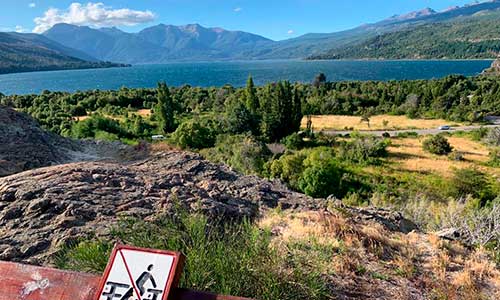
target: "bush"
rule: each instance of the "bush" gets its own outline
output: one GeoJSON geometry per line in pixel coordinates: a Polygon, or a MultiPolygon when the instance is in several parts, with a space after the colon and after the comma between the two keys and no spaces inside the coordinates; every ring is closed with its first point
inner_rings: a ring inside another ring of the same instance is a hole
{"type": "Polygon", "coordinates": [[[200,149],[213,147],[215,143],[217,134],[217,126],[215,122],[211,120],[192,119],[184,122],[176,129],[172,136],[173,141],[179,146],[183,148],[200,149]]]}
{"type": "Polygon", "coordinates": [[[424,150],[433,154],[440,155],[446,155],[450,153],[453,149],[446,138],[444,136],[440,135],[436,135],[428,138],[424,141],[422,145],[424,150]]]}
{"type": "MultiPolygon", "coordinates": [[[[166,216],[150,223],[134,219],[122,221],[111,233],[111,238],[133,246],[179,251],[186,255],[186,262],[179,287],[258,299],[328,299],[326,282],[314,268],[293,255],[281,255],[272,246],[270,232],[259,228],[247,221],[241,223],[223,224],[211,223],[205,216],[176,211],[175,216],[166,216]]],[[[60,252],[56,260],[56,267],[78,271],[102,273],[113,245],[109,241],[92,241],[84,241],[64,249],[60,252]]]]}
{"type": "Polygon", "coordinates": [[[451,180],[451,188],[450,195],[453,197],[463,199],[467,197],[467,196],[471,196],[482,201],[483,204],[490,200],[494,198],[491,186],[486,175],[482,172],[476,169],[472,168],[465,168],[463,169],[455,169],[453,172],[453,177],[451,180]]]}
{"type": "Polygon", "coordinates": [[[215,147],[208,149],[201,150],[202,155],[207,159],[217,163],[223,163],[244,174],[261,174],[263,169],[264,164],[271,155],[270,151],[265,144],[251,135],[218,135],[215,147]]]}
{"type": "Polygon", "coordinates": [[[326,197],[333,194],[338,197],[342,197],[345,193],[343,186],[343,178],[346,171],[336,158],[334,152],[331,148],[321,147],[299,151],[295,153],[284,155],[278,159],[266,164],[265,169],[265,175],[272,178],[279,178],[288,184],[291,188],[302,192],[313,197],[326,197]]]}
{"type": "Polygon", "coordinates": [[[299,187],[301,191],[310,196],[315,197],[327,198],[329,195],[338,194],[340,187],[342,176],[342,168],[338,164],[333,161],[329,161],[324,164],[320,163],[315,163],[305,169],[299,181],[299,187]]]}
{"type": "Polygon", "coordinates": [[[296,150],[302,149],[305,145],[306,144],[304,141],[303,137],[297,133],[294,133],[286,137],[282,140],[282,142],[286,147],[287,149],[296,150]]]}
{"type": "Polygon", "coordinates": [[[465,160],[464,155],[464,153],[459,151],[452,151],[448,156],[450,160],[457,161],[463,161],[465,160]]]}
{"type": "Polygon", "coordinates": [[[398,138],[404,138],[417,137],[419,136],[417,132],[413,132],[413,131],[411,132],[399,132],[397,135],[398,138]]]}
{"type": "Polygon", "coordinates": [[[489,154],[489,160],[488,164],[491,166],[496,167],[500,167],[500,148],[494,148],[496,149],[492,149],[489,154]]]}
{"type": "Polygon", "coordinates": [[[500,146],[500,128],[496,127],[497,128],[491,128],[485,138],[487,144],[494,146],[500,146]]]}
{"type": "Polygon", "coordinates": [[[92,115],[92,116],[82,121],[77,122],[72,125],[71,130],[71,137],[80,139],[83,138],[101,138],[106,139],[125,138],[131,135],[122,127],[118,121],[97,115],[92,115]]]}
{"type": "Polygon", "coordinates": [[[377,163],[380,161],[378,159],[382,157],[386,157],[388,153],[387,148],[390,144],[390,140],[386,139],[381,139],[376,137],[368,136],[355,136],[351,141],[345,142],[341,145],[337,155],[339,159],[356,163],[377,163]]]}

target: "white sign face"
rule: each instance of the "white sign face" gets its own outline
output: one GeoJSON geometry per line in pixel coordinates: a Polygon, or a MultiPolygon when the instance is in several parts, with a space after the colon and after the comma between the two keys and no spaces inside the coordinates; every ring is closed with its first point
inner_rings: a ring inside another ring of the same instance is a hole
{"type": "Polygon", "coordinates": [[[169,283],[171,283],[177,258],[175,254],[165,253],[158,251],[142,249],[137,249],[125,246],[116,248],[111,259],[111,266],[105,275],[105,281],[100,293],[99,300],[159,300],[166,299],[168,295],[169,283]]]}

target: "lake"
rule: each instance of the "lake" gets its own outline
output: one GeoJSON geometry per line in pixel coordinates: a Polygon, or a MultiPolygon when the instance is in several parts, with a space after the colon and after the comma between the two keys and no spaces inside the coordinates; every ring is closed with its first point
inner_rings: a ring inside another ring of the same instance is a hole
{"type": "Polygon", "coordinates": [[[175,63],[159,65],[139,65],[128,68],[97,69],[22,73],[0,75],[0,93],[7,94],[22,94],[39,93],[44,90],[59,91],[69,91],[99,89],[103,90],[118,89],[124,86],[132,88],[149,87],[155,87],[158,81],[166,81],[168,85],[177,86],[188,84],[194,86],[221,86],[227,84],[235,86],[243,86],[249,74],[253,76],[255,82],[259,85],[278,80],[309,82],[320,72],[325,73],[329,81],[357,80],[381,80],[426,79],[439,78],[452,74],[461,74],[467,76],[476,75],[491,65],[492,60],[463,60],[389,61],[315,61],[293,60],[277,60],[271,61],[204,62],[188,63],[175,63]]]}

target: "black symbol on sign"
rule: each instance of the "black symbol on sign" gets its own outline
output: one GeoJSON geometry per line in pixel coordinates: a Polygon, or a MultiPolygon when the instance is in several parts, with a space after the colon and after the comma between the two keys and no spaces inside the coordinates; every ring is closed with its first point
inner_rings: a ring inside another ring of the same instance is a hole
{"type": "MultiPolygon", "coordinates": [[[[154,266],[152,264],[148,266],[147,271],[144,271],[135,282],[135,286],[136,286],[139,292],[140,296],[142,300],[158,300],[158,296],[164,291],[156,289],[157,285],[152,274],[150,273],[153,269],[154,266]],[[153,288],[146,289],[146,285],[149,281],[153,288]],[[141,297],[148,293],[148,298],[143,298],[141,297]]],[[[133,299],[134,293],[134,287],[127,284],[118,283],[109,281],[105,284],[109,287],[109,291],[102,293],[102,296],[106,297],[106,300],[112,300],[116,298],[122,300],[126,300],[133,299]],[[118,294],[116,289],[128,289],[125,294],[118,294]]]]}

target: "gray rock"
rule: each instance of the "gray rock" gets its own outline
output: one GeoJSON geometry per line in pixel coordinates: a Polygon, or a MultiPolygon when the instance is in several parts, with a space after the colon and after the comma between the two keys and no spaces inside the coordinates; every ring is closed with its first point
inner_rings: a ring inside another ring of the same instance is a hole
{"type": "Polygon", "coordinates": [[[272,182],[253,176],[243,176],[232,171],[226,167],[205,161],[199,154],[177,151],[172,151],[154,155],[146,159],[128,163],[106,162],[84,162],[61,165],[27,171],[0,179],[0,227],[0,244],[6,247],[1,255],[4,259],[44,264],[49,261],[51,255],[57,251],[63,241],[100,233],[106,234],[120,216],[131,216],[143,219],[150,219],[172,212],[175,201],[190,210],[200,212],[217,219],[254,218],[267,209],[275,208],[279,205],[285,209],[319,209],[324,202],[291,191],[279,182],[272,182]]]}
{"type": "Polygon", "coordinates": [[[435,233],[440,238],[452,241],[456,241],[461,239],[462,235],[458,228],[447,228],[445,229],[444,229],[435,233]]]}

